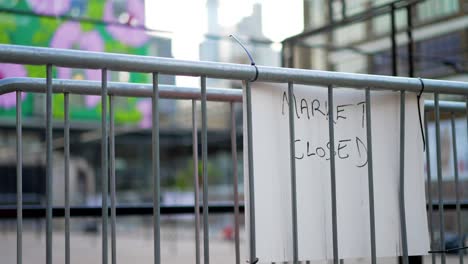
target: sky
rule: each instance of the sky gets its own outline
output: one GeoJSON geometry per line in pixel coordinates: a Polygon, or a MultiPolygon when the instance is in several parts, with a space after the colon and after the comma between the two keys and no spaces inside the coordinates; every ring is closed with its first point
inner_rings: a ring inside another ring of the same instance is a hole
{"type": "MultiPolygon", "coordinates": [[[[152,29],[171,31],[172,46],[173,56],[178,59],[199,60],[199,45],[203,40],[203,36],[207,31],[206,0],[145,0],[146,8],[146,26],[152,29]]],[[[284,0],[280,1],[272,0],[219,0],[219,11],[218,15],[221,26],[226,27],[233,26],[245,17],[251,15],[253,3],[262,3],[262,16],[263,32],[266,37],[274,41],[280,41],[289,36],[300,33],[303,29],[303,0],[284,0]]],[[[185,77],[177,78],[177,85],[188,85],[194,83],[193,78],[185,77]]]]}

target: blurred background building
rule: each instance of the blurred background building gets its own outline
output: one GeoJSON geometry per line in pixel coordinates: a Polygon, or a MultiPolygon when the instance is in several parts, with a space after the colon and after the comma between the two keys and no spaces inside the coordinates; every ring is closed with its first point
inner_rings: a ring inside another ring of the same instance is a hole
{"type": "MultiPolygon", "coordinates": [[[[252,54],[258,65],[293,67],[297,68],[418,77],[468,81],[468,2],[464,0],[300,0],[286,1],[248,0],[233,1],[225,0],[162,1],[148,0],[0,0],[0,43],[9,44],[108,52],[222,62],[250,64],[245,52],[228,35],[235,34],[252,54]],[[408,54],[408,16],[412,23],[413,55],[408,54]],[[392,38],[391,15],[392,4],[395,9],[395,29],[393,33],[396,55],[392,56],[392,38]],[[414,72],[410,74],[410,61],[414,72]]],[[[151,201],[151,123],[151,99],[131,98],[117,98],[116,124],[120,130],[116,138],[116,162],[117,196],[119,204],[137,204],[151,201]]],[[[162,100],[160,108],[161,132],[161,152],[162,202],[169,205],[193,204],[193,170],[191,142],[191,101],[173,100],[162,100]]],[[[71,95],[72,205],[99,205],[101,180],[100,149],[100,97],[71,95]]],[[[45,191],[44,122],[44,95],[25,93],[22,98],[24,128],[24,199],[26,204],[44,204],[45,191]]],[[[230,116],[228,104],[209,102],[208,107],[208,118],[210,201],[226,201],[232,199],[232,170],[229,132],[230,116]]],[[[15,148],[15,94],[0,95],[0,205],[14,204],[16,195],[15,148]]],[[[0,64],[0,79],[15,77],[45,78],[45,67],[0,64]]],[[[101,81],[100,71],[54,68],[54,78],[101,81]]],[[[54,136],[58,142],[63,136],[63,95],[56,94],[53,98],[54,136]]],[[[175,230],[190,229],[192,218],[166,218],[169,229],[166,240],[186,239],[188,232],[182,232],[174,239],[175,230]]],[[[151,83],[151,74],[120,72],[109,72],[108,80],[120,82],[151,83]]],[[[445,151],[444,175],[453,176],[449,122],[442,122],[445,151]]],[[[225,228],[232,226],[232,216],[213,216],[211,235],[225,238],[225,228]]],[[[161,75],[159,83],[184,86],[199,87],[199,79],[192,77],[178,77],[161,75]]],[[[54,163],[54,181],[58,187],[63,185],[63,159],[59,144],[56,149],[54,163]]],[[[466,191],[468,179],[468,147],[460,145],[459,169],[466,191]]],[[[150,227],[151,219],[143,218],[120,220],[122,233],[138,226],[150,227]]],[[[242,168],[242,106],[236,104],[238,137],[238,166],[242,168]]],[[[242,84],[237,81],[208,79],[208,87],[241,88],[242,84]]],[[[55,188],[54,205],[63,205],[63,188],[55,188]]],[[[88,219],[76,225],[76,230],[99,228],[88,219]]],[[[178,246],[170,247],[165,255],[182,254],[178,246]]],[[[239,197],[243,197],[242,169],[240,169],[239,197]]],[[[458,133],[458,142],[467,142],[466,133],[458,133]]],[[[447,195],[453,196],[452,186],[447,186],[447,195]]],[[[456,123],[461,130],[465,125],[461,119],[456,123]]],[[[14,239],[3,249],[14,248],[14,239]]],[[[232,248],[225,251],[227,255],[233,253],[232,248]]],[[[40,228],[44,223],[32,224],[40,228]]],[[[447,99],[458,100],[462,98],[453,97],[447,99]]]]}

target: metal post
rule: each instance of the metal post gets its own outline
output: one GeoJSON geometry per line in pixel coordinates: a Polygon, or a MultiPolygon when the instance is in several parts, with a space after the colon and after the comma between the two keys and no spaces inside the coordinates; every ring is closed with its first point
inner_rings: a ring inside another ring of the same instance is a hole
{"type": "Polygon", "coordinates": [[[196,259],[195,263],[198,264],[200,263],[200,219],[199,186],[198,163],[198,136],[197,121],[197,117],[196,100],[192,100],[192,144],[193,166],[194,188],[194,198],[195,230],[195,251],[196,259]]]}
{"type": "Polygon", "coordinates": [[[371,263],[376,264],[376,255],[375,232],[375,215],[374,194],[373,171],[373,165],[372,142],[372,136],[371,113],[371,103],[370,90],[368,87],[365,91],[366,121],[367,140],[368,162],[367,166],[368,168],[368,176],[369,198],[369,205],[370,227],[371,254],[371,263]]]}
{"type": "Polygon", "coordinates": [[[292,42],[288,42],[288,65],[286,65],[290,68],[294,68],[295,66],[295,43],[291,41],[292,42]]]}
{"type": "Polygon", "coordinates": [[[47,85],[46,96],[46,192],[47,196],[46,225],[46,264],[52,264],[52,237],[53,225],[52,220],[53,192],[53,149],[52,142],[53,144],[52,125],[52,65],[47,64],[46,69],[46,81],[47,85]]]}
{"type": "MultiPolygon", "coordinates": [[[[434,250],[434,241],[433,218],[433,207],[432,190],[431,167],[430,158],[430,154],[429,133],[428,128],[427,113],[426,113],[424,118],[426,145],[426,155],[427,177],[427,195],[429,214],[428,219],[430,239],[430,251],[434,250]]],[[[432,264],[435,264],[435,254],[431,254],[432,262],[432,264]]]]}
{"type": "Polygon", "coordinates": [[[107,69],[103,68],[101,71],[102,76],[101,77],[101,123],[102,136],[101,141],[101,181],[102,203],[102,264],[108,264],[108,208],[107,202],[108,194],[108,142],[107,119],[107,69]]]}
{"type": "Polygon", "coordinates": [[[293,263],[296,264],[298,263],[298,242],[297,219],[296,181],[296,173],[295,150],[295,139],[294,116],[294,109],[295,107],[293,98],[294,98],[293,86],[293,82],[288,82],[288,95],[290,103],[289,104],[289,117],[290,151],[291,187],[291,203],[292,225],[293,259],[293,263]]]}
{"type": "Polygon", "coordinates": [[[331,0],[327,1],[328,15],[328,20],[329,24],[333,24],[334,23],[333,12],[334,14],[333,6],[333,2],[334,1],[331,0]]]}
{"type": "Polygon", "coordinates": [[[346,19],[347,15],[346,13],[347,9],[346,4],[346,0],[340,0],[342,7],[341,11],[342,15],[342,19],[346,19]]]}
{"type": "Polygon", "coordinates": [[[209,212],[208,203],[208,183],[207,160],[208,151],[207,144],[208,146],[207,135],[207,109],[206,80],[206,76],[201,76],[201,96],[202,126],[202,133],[201,137],[202,149],[202,166],[203,188],[203,229],[204,237],[203,235],[204,245],[204,263],[209,264],[209,218],[208,210],[209,212]]]}
{"type": "Polygon", "coordinates": [[[407,32],[408,42],[407,46],[408,58],[408,71],[409,77],[414,77],[414,68],[413,47],[413,42],[414,44],[412,30],[413,25],[412,20],[412,5],[408,5],[406,9],[407,9],[407,32]]]}
{"type": "MultiPolygon", "coordinates": [[[[330,155],[330,164],[331,186],[331,191],[332,213],[332,222],[333,244],[333,264],[339,264],[338,240],[337,213],[336,188],[336,184],[335,161],[335,156],[334,154],[335,150],[334,133],[333,96],[333,88],[330,84],[328,87],[328,107],[329,137],[331,154],[330,155]]],[[[292,102],[292,99],[289,100],[292,102]]]]}
{"type": "Polygon", "coordinates": [[[249,192],[249,220],[249,244],[250,248],[249,255],[249,263],[254,263],[257,261],[256,254],[256,247],[255,218],[255,208],[254,175],[253,152],[253,146],[252,115],[251,83],[247,81],[245,84],[246,88],[246,106],[247,126],[248,158],[248,172],[249,180],[248,184],[249,192]]]}
{"type": "Polygon", "coordinates": [[[396,28],[396,22],[395,13],[396,9],[393,3],[391,6],[391,17],[390,15],[391,21],[391,46],[392,66],[392,73],[393,77],[398,75],[398,71],[397,67],[398,63],[397,52],[396,33],[397,35],[396,28]]]}
{"type": "Polygon", "coordinates": [[[281,67],[287,67],[286,62],[287,61],[286,56],[286,51],[288,44],[288,42],[282,42],[281,51],[281,67]]]}
{"type": "Polygon", "coordinates": [[[110,94],[109,99],[109,144],[109,150],[110,160],[109,164],[110,174],[110,182],[111,204],[111,264],[116,264],[117,260],[116,253],[116,196],[115,161],[115,135],[114,130],[115,132],[114,121],[114,96],[110,94]]]}
{"type": "Polygon", "coordinates": [[[404,178],[405,174],[404,169],[405,171],[405,114],[406,116],[405,107],[405,95],[406,95],[403,89],[400,93],[400,188],[399,193],[400,215],[401,234],[402,246],[402,254],[403,252],[402,261],[403,264],[409,264],[408,255],[407,238],[406,223],[405,200],[405,180],[404,178]]]}
{"type": "Polygon", "coordinates": [[[442,251],[441,256],[441,264],[445,264],[445,228],[444,213],[443,200],[442,177],[441,153],[440,132],[440,120],[439,97],[439,93],[436,92],[434,95],[435,112],[436,132],[436,143],[437,165],[438,189],[439,209],[438,207],[439,212],[440,236],[439,250],[442,251]]]}
{"type": "MultiPolygon", "coordinates": [[[[457,231],[459,239],[458,243],[458,247],[461,248],[464,246],[464,239],[462,229],[462,224],[461,211],[460,200],[459,177],[458,167],[457,146],[456,133],[455,120],[455,116],[454,112],[451,112],[451,121],[452,139],[453,161],[455,181],[456,208],[457,226],[457,231]]],[[[464,263],[463,257],[464,249],[458,250],[459,259],[459,263],[462,264],[464,263]]]]}
{"type": "Polygon", "coordinates": [[[153,84],[152,105],[152,154],[153,190],[153,221],[154,259],[154,263],[157,264],[161,263],[160,240],[160,141],[159,132],[160,128],[159,117],[159,84],[158,73],[152,73],[153,84]]]}
{"type": "Polygon", "coordinates": [[[68,264],[70,263],[70,189],[69,191],[70,185],[70,137],[69,102],[69,93],[64,93],[64,152],[65,186],[65,263],[68,264]]]}
{"type": "Polygon", "coordinates": [[[238,178],[237,155],[237,146],[236,123],[236,115],[233,101],[230,103],[231,121],[231,150],[232,154],[233,174],[233,187],[234,209],[234,228],[235,250],[235,254],[236,264],[240,264],[240,246],[239,229],[240,223],[239,208],[238,183],[238,178]]]}
{"type": "Polygon", "coordinates": [[[16,181],[17,202],[16,200],[17,211],[17,263],[20,264],[22,263],[22,242],[23,220],[23,210],[22,206],[23,202],[22,193],[22,156],[23,158],[22,151],[22,108],[21,91],[16,91],[16,154],[16,181]]]}

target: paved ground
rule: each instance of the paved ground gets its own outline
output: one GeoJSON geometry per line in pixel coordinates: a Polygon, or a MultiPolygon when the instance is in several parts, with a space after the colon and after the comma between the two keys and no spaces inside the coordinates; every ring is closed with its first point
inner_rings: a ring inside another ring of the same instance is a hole
{"type": "MultiPolygon", "coordinates": [[[[140,232],[131,234],[120,231],[117,236],[117,258],[119,264],[153,263],[153,247],[152,230],[147,230],[147,233],[140,232]]],[[[195,255],[194,242],[192,232],[181,230],[170,233],[166,230],[162,234],[162,245],[161,250],[163,263],[194,263],[195,255]]],[[[81,232],[71,232],[71,263],[101,263],[101,236],[93,234],[85,234],[81,232]]],[[[23,236],[23,255],[24,263],[31,263],[40,264],[45,263],[45,234],[39,235],[33,232],[25,232],[23,236]]],[[[217,237],[212,237],[210,243],[210,257],[211,263],[234,263],[234,243],[217,237]]],[[[0,233],[0,264],[16,263],[16,232],[0,233]]],[[[53,257],[54,263],[64,263],[64,232],[54,232],[53,237],[53,257]]]]}
{"type": "MultiPolygon", "coordinates": [[[[128,264],[153,263],[153,249],[152,230],[148,228],[126,230],[120,227],[117,238],[117,256],[118,264],[128,264]]],[[[162,263],[195,263],[194,236],[194,230],[188,227],[165,226],[162,231],[162,263]]],[[[71,233],[71,251],[72,263],[84,263],[88,264],[95,263],[101,263],[101,239],[100,235],[75,231],[71,233]]],[[[24,263],[45,264],[45,234],[32,231],[25,231],[23,238],[23,255],[24,263]]],[[[234,263],[234,242],[222,239],[222,234],[213,234],[210,238],[210,263],[234,263]]],[[[14,229],[9,228],[10,232],[3,230],[0,234],[0,264],[16,263],[16,234],[14,229]]],[[[64,233],[56,230],[53,237],[53,257],[54,263],[64,263],[64,233]]],[[[450,255],[447,259],[447,264],[458,264],[458,257],[450,255]]],[[[395,259],[379,260],[379,263],[396,264],[395,259]]],[[[368,263],[367,259],[357,261],[345,261],[346,264],[363,263],[368,263]]],[[[424,257],[424,264],[431,264],[431,257],[424,257]]],[[[241,254],[244,254],[244,238],[242,238],[241,254]]],[[[468,255],[465,255],[464,261],[468,264],[468,255]]],[[[436,262],[440,264],[440,259],[436,262]]]]}

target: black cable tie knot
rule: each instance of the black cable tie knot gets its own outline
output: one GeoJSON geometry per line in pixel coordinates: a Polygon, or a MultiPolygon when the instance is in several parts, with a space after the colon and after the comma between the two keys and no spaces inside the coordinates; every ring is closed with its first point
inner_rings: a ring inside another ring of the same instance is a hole
{"type": "Polygon", "coordinates": [[[254,60],[251,54],[247,49],[239,40],[236,36],[232,34],[228,36],[231,37],[244,49],[244,50],[248,56],[252,66],[255,68],[255,77],[249,82],[255,82],[258,78],[259,72],[254,60]]]}
{"type": "MultiPolygon", "coordinates": [[[[255,258],[255,260],[250,264],[254,264],[258,263],[259,259],[260,258],[255,258]]],[[[248,260],[245,262],[250,263],[248,260]]]]}
{"type": "Polygon", "coordinates": [[[423,151],[426,151],[426,141],[424,132],[422,119],[420,105],[420,100],[422,96],[423,91],[424,93],[425,86],[422,78],[418,77],[420,78],[418,78],[421,84],[421,89],[418,95],[417,96],[418,118],[419,116],[420,129],[422,137],[423,145],[423,151]]]}

